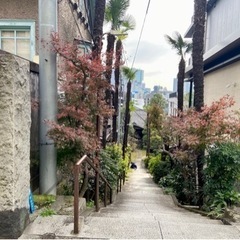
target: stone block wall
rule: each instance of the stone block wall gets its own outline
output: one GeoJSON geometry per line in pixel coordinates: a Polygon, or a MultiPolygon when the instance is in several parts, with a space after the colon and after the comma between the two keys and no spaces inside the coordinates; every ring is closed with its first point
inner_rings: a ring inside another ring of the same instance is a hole
{"type": "Polygon", "coordinates": [[[30,92],[29,80],[30,76],[29,71],[29,61],[7,53],[0,50],[0,134],[1,138],[0,139],[0,238],[16,238],[20,236],[25,227],[28,220],[29,212],[29,208],[28,199],[30,187],[30,173],[29,169],[30,159],[30,137],[31,115],[30,92]]]}

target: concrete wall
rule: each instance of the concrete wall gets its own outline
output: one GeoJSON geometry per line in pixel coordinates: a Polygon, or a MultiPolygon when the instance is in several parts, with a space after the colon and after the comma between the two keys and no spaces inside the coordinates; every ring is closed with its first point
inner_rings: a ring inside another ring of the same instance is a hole
{"type": "Polygon", "coordinates": [[[31,189],[33,192],[39,188],[39,65],[32,62],[30,62],[30,81],[31,103],[31,120],[30,141],[30,169],[31,179],[30,186],[31,184],[31,189]]]}
{"type": "Polygon", "coordinates": [[[30,185],[30,174],[29,170],[30,158],[30,134],[31,116],[29,75],[29,62],[13,55],[6,53],[0,50],[0,137],[0,193],[0,238],[16,238],[20,236],[25,227],[28,217],[28,200],[30,185]]]}
{"type": "Polygon", "coordinates": [[[232,64],[220,69],[205,75],[204,82],[204,100],[205,104],[210,105],[212,102],[217,100],[222,97],[228,94],[233,97],[236,102],[233,108],[234,109],[239,110],[240,108],[240,93],[239,95],[240,89],[240,62],[236,62],[232,64]]]}

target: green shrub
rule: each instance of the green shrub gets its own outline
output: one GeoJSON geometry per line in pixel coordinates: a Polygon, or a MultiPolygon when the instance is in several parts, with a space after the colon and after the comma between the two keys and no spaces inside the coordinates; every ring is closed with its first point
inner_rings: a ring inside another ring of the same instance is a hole
{"type": "Polygon", "coordinates": [[[51,215],[56,215],[56,212],[52,209],[49,207],[44,207],[42,211],[40,212],[40,216],[44,217],[53,216],[51,215]]]}
{"type": "Polygon", "coordinates": [[[205,208],[209,210],[218,214],[223,213],[225,207],[230,206],[237,204],[240,200],[240,195],[237,190],[235,186],[240,177],[240,146],[237,144],[228,142],[230,143],[218,143],[208,149],[208,156],[206,157],[205,180],[204,194],[205,196],[205,208]]]}
{"type": "Polygon", "coordinates": [[[122,153],[120,147],[116,145],[110,145],[108,146],[100,152],[100,164],[101,170],[103,174],[110,184],[114,187],[118,186],[117,185],[118,174],[119,174],[121,167],[122,169],[123,162],[122,157],[122,153]]]}
{"type": "Polygon", "coordinates": [[[150,159],[150,157],[147,157],[143,159],[144,164],[145,168],[149,169],[148,168],[150,159]]]}
{"type": "Polygon", "coordinates": [[[40,208],[42,207],[51,205],[52,203],[56,201],[56,196],[52,195],[48,195],[44,194],[45,195],[33,195],[33,199],[35,204],[36,205],[40,208]]]}
{"type": "Polygon", "coordinates": [[[170,165],[169,161],[163,161],[161,160],[161,156],[160,154],[156,156],[151,156],[148,161],[148,168],[150,173],[153,177],[153,180],[157,183],[158,183],[160,179],[168,174],[170,170],[170,165]]]}

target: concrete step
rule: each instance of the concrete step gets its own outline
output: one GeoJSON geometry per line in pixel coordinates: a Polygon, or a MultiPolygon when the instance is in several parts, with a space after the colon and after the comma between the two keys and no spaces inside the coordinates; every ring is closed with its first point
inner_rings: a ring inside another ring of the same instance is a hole
{"type": "MultiPolygon", "coordinates": [[[[74,214],[73,201],[74,200],[73,196],[57,196],[56,200],[50,207],[57,213],[55,215],[44,217],[40,216],[42,209],[37,210],[31,217],[30,223],[27,227],[22,234],[19,239],[40,239],[44,238],[48,239],[53,238],[68,238],[72,238],[73,236],[74,223],[73,214],[74,214]]],[[[86,201],[85,198],[79,198],[79,209],[80,213],[87,215],[86,201]]],[[[79,216],[79,230],[83,226],[84,216],[79,216]]]]}
{"type": "Polygon", "coordinates": [[[209,217],[202,216],[199,214],[194,214],[188,213],[190,214],[171,212],[173,213],[167,212],[161,212],[163,213],[158,212],[154,213],[155,212],[149,213],[151,212],[143,212],[123,211],[113,211],[110,209],[104,209],[100,212],[93,212],[90,217],[101,217],[116,218],[131,219],[133,220],[138,219],[142,219],[146,220],[147,219],[151,220],[177,222],[182,222],[208,224],[214,224],[223,225],[222,221],[208,218],[209,217]]]}
{"type": "Polygon", "coordinates": [[[100,238],[115,239],[162,239],[161,235],[157,221],[148,219],[147,220],[139,219],[114,218],[102,217],[90,217],[87,218],[83,227],[81,231],[80,236],[84,238],[92,238],[96,239],[100,238]]]}
{"type": "Polygon", "coordinates": [[[112,218],[102,216],[100,217],[91,217],[87,218],[80,234],[80,237],[87,238],[92,238],[96,239],[100,238],[117,239],[227,239],[236,239],[236,236],[238,236],[239,232],[234,226],[218,224],[192,223],[184,221],[184,219],[179,218],[179,222],[166,221],[162,220],[145,218],[112,218]]]}
{"type": "MultiPolygon", "coordinates": [[[[73,222],[73,217],[68,215],[51,215],[53,216],[44,217],[38,216],[35,220],[34,222],[30,223],[23,233],[19,239],[32,239],[44,238],[48,239],[53,238],[60,238],[63,236],[69,237],[73,237],[73,232],[74,226],[73,222]]],[[[84,224],[84,219],[83,217],[79,217],[79,229],[81,229],[84,224]]]]}

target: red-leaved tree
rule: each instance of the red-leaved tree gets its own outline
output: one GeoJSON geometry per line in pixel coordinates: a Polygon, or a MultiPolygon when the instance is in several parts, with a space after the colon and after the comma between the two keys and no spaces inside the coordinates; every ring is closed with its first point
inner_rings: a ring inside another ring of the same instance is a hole
{"type": "MultiPolygon", "coordinates": [[[[231,141],[239,142],[240,132],[240,122],[239,115],[232,111],[231,108],[234,104],[234,99],[228,96],[224,96],[219,100],[214,102],[209,106],[204,106],[200,112],[192,108],[186,111],[184,111],[177,117],[170,117],[163,123],[162,134],[163,140],[165,144],[171,147],[171,151],[162,150],[163,152],[168,153],[171,158],[182,170],[182,176],[185,181],[195,181],[195,191],[198,192],[198,178],[196,161],[199,152],[207,150],[211,146],[216,143],[219,143],[231,141]]],[[[191,188],[188,193],[193,195],[193,191],[191,188]]],[[[185,188],[183,191],[188,192],[185,188]]]]}
{"type": "Polygon", "coordinates": [[[62,43],[56,34],[53,38],[53,46],[59,57],[60,62],[59,83],[59,91],[62,97],[59,98],[58,105],[58,114],[57,116],[58,122],[55,123],[51,122],[52,129],[49,133],[50,137],[54,140],[58,148],[63,150],[71,155],[72,160],[79,157],[84,154],[91,154],[100,148],[100,142],[96,133],[96,116],[105,117],[111,115],[112,111],[105,101],[105,91],[111,87],[104,77],[107,68],[97,59],[92,58],[91,54],[85,56],[82,52],[76,45],[62,43]]]}

